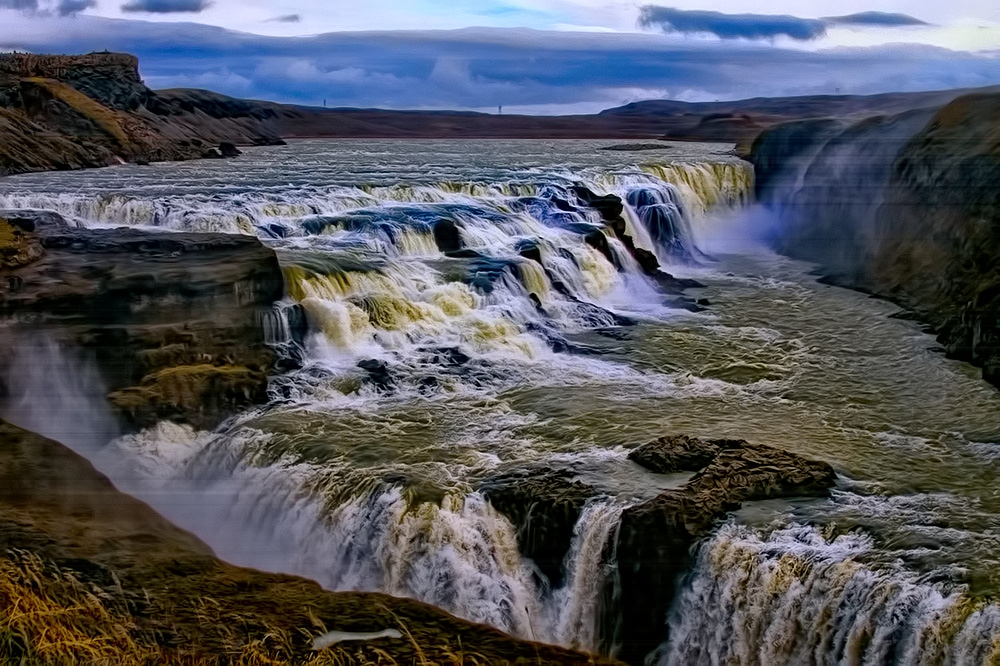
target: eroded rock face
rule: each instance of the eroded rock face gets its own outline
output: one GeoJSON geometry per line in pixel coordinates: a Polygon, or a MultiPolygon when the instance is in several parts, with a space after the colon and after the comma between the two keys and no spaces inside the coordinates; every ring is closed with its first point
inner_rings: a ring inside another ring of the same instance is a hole
{"type": "Polygon", "coordinates": [[[787,255],[820,263],[827,281],[893,300],[932,326],[947,354],[982,367],[984,379],[1000,385],[1000,281],[996,270],[1000,257],[1000,197],[996,183],[1000,175],[1000,94],[987,92],[961,96],[944,105],[857,122],[813,121],[776,126],[760,134],[752,150],[758,198],[782,218],[774,244],[787,255]]]}
{"type": "Polygon", "coordinates": [[[532,559],[552,587],[557,587],[564,579],[563,561],[569,549],[574,529],[586,502],[598,494],[593,488],[581,482],[572,480],[573,474],[565,470],[527,470],[497,477],[485,483],[481,491],[494,507],[515,525],[521,554],[532,559]]]}
{"type": "Polygon", "coordinates": [[[25,229],[40,249],[32,261],[0,269],[0,318],[13,327],[14,335],[37,336],[38,332],[91,354],[116,404],[132,426],[143,427],[162,417],[210,428],[226,416],[264,398],[267,376],[275,364],[275,353],[267,346],[262,321],[285,290],[282,275],[274,253],[252,237],[221,234],[196,234],[140,231],[133,229],[74,229],[57,214],[34,211],[0,211],[9,228],[25,229]]]}
{"type": "Polygon", "coordinates": [[[706,535],[726,513],[739,508],[744,501],[797,496],[825,497],[836,480],[835,472],[828,464],[809,460],[782,450],[737,440],[701,440],[682,436],[662,438],[646,446],[644,459],[667,469],[690,469],[706,460],[703,468],[680,489],[665,491],[652,500],[626,509],[622,515],[616,549],[621,593],[619,602],[620,614],[608,616],[609,624],[601,629],[607,643],[622,645],[620,657],[628,663],[638,664],[666,638],[666,618],[680,582],[691,565],[691,548],[699,538],[706,535]]]}

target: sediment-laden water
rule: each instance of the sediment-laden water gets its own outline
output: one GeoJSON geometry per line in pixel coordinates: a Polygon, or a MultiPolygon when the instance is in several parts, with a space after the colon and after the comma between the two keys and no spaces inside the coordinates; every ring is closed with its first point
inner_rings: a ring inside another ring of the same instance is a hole
{"type": "MultiPolygon", "coordinates": [[[[206,433],[167,423],[101,447],[76,443],[123,487],[198,534],[231,562],[307,575],[333,589],[378,590],[415,597],[515,634],[591,650],[601,644],[596,601],[615,571],[610,544],[622,509],[685,480],[651,474],[626,459],[628,447],[670,433],[743,438],[829,461],[842,477],[830,500],[751,502],[702,545],[669,621],[671,639],[654,657],[664,664],[739,663],[983,664],[1000,659],[1000,612],[990,599],[1000,591],[1000,395],[969,366],[944,358],[915,323],[891,317],[896,306],[814,281],[808,265],[777,256],[753,243],[763,212],[747,208],[752,169],[715,144],[673,144],[660,155],[604,151],[593,141],[302,141],[283,148],[254,148],[237,161],[130,166],[78,173],[19,176],[0,182],[0,207],[50,207],[85,225],[145,225],[172,229],[256,234],[278,251],[290,290],[286,309],[301,306],[310,324],[302,367],[273,378],[270,402],[206,433]],[[565,469],[602,491],[583,511],[556,590],[519,554],[514,528],[479,493],[483,483],[498,474],[528,468],[565,469]],[[707,285],[688,294],[711,302],[702,313],[677,308],[619,240],[608,238],[606,252],[586,240],[602,223],[572,189],[576,185],[622,197],[629,236],[675,273],[707,285]]],[[[38,417],[37,429],[51,435],[65,413],[90,410],[84,379],[71,395],[38,417]]],[[[81,371],[57,365],[20,372],[25,397],[52,393],[51,376],[67,378],[81,371]]],[[[278,312],[265,322],[276,344],[289,340],[289,322],[278,312]]]]}

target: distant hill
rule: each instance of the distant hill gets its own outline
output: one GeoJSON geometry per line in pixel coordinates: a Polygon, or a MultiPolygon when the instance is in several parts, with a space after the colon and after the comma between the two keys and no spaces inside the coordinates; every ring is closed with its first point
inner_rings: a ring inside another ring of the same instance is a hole
{"type": "Polygon", "coordinates": [[[790,120],[833,116],[854,118],[927,107],[938,107],[969,90],[885,94],[868,96],[813,96],[698,103],[662,100],[637,102],[591,115],[537,116],[449,111],[407,111],[343,108],[331,109],[234,98],[206,90],[186,89],[152,90],[145,86],[138,73],[138,59],[128,54],[98,53],[78,56],[52,56],[0,53],[0,175],[39,170],[79,168],[108,165],[123,161],[144,162],[220,156],[219,144],[254,145],[281,143],[283,138],[395,138],[664,139],[730,142],[745,148],[763,129],[790,120]]]}

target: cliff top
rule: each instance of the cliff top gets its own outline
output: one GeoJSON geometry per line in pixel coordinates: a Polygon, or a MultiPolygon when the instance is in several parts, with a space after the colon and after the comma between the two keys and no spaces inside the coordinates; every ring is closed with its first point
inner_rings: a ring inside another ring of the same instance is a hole
{"type": "Polygon", "coordinates": [[[138,81],[138,57],[126,53],[96,52],[83,55],[45,55],[21,53],[0,53],[0,72],[20,77],[36,77],[60,79],[72,70],[81,68],[100,69],[129,70],[138,81]]]}

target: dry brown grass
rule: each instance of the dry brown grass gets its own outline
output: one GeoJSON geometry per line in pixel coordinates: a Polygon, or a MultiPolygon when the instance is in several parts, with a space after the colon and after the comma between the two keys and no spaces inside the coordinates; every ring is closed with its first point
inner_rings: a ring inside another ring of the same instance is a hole
{"type": "Polygon", "coordinates": [[[68,85],[57,80],[44,78],[33,77],[26,80],[45,89],[54,97],[93,122],[103,131],[114,139],[122,149],[128,149],[132,143],[123,127],[121,118],[113,111],[83,93],[68,85]]]}
{"type": "MultiPolygon", "coordinates": [[[[187,653],[183,646],[166,646],[158,644],[156,635],[142,630],[124,598],[83,580],[77,573],[48,562],[28,551],[8,551],[5,557],[0,557],[0,663],[44,665],[81,664],[135,666],[158,664],[231,664],[243,666],[283,666],[294,664],[313,666],[400,666],[411,663],[420,665],[477,666],[490,663],[483,655],[438,648],[433,650],[435,657],[430,661],[407,627],[400,621],[398,628],[410,642],[419,658],[413,661],[401,662],[373,642],[342,643],[311,653],[304,658],[295,654],[295,637],[286,630],[275,628],[247,641],[238,630],[222,626],[228,645],[220,654],[187,653]]],[[[211,598],[196,600],[198,617],[205,623],[233,622],[211,598]]],[[[314,627],[299,630],[307,640],[326,631],[322,623],[314,618],[314,627]]]]}

